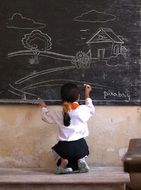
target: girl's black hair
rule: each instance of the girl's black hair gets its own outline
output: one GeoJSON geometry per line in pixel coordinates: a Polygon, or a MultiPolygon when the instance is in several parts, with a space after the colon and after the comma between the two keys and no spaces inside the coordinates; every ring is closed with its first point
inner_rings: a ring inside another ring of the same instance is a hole
{"type": "MultiPolygon", "coordinates": [[[[68,83],[64,84],[61,88],[61,98],[63,102],[73,103],[73,102],[78,100],[80,92],[79,93],[79,89],[78,86],[74,83],[68,83]]],[[[68,113],[66,112],[64,112],[63,115],[63,121],[65,126],[69,126],[70,124],[70,117],[68,113]]]]}

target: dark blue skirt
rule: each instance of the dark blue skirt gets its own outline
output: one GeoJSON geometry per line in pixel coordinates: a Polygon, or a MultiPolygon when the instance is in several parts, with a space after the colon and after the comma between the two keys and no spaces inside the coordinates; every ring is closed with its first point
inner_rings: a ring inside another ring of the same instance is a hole
{"type": "Polygon", "coordinates": [[[51,148],[59,155],[59,156],[65,159],[72,160],[77,160],[84,157],[89,155],[89,149],[87,144],[84,138],[81,138],[81,139],[74,141],[60,141],[55,145],[51,148]]]}

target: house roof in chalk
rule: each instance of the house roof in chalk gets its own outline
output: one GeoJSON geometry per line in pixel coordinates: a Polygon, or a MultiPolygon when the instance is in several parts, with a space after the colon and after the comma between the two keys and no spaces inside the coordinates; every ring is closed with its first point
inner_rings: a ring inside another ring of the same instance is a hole
{"type": "Polygon", "coordinates": [[[93,34],[93,36],[85,43],[89,43],[87,44],[92,43],[106,42],[110,42],[112,41],[118,43],[124,43],[120,37],[119,37],[115,34],[111,28],[99,28],[97,32],[93,34]]]}

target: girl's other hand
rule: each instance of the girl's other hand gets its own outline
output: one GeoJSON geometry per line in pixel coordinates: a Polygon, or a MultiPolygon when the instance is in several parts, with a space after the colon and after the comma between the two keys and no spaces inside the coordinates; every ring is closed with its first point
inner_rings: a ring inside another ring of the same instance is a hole
{"type": "Polygon", "coordinates": [[[44,101],[40,99],[38,101],[37,99],[37,104],[43,108],[44,107],[46,107],[46,105],[44,101]]]}

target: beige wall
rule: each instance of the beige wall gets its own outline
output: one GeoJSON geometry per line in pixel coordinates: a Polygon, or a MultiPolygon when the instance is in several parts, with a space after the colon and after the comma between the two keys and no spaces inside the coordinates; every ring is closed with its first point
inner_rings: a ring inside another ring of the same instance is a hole
{"type": "MultiPolygon", "coordinates": [[[[49,125],[42,121],[40,115],[40,108],[35,105],[0,105],[0,167],[42,167],[53,168],[54,163],[51,151],[51,146],[56,143],[56,126],[49,125]]],[[[95,116],[90,119],[89,124],[90,136],[86,138],[89,145],[90,153],[89,160],[90,164],[101,165],[122,165],[121,159],[125,152],[126,152],[130,137],[131,138],[141,138],[141,107],[137,106],[96,106],[96,112],[95,116]]]]}

